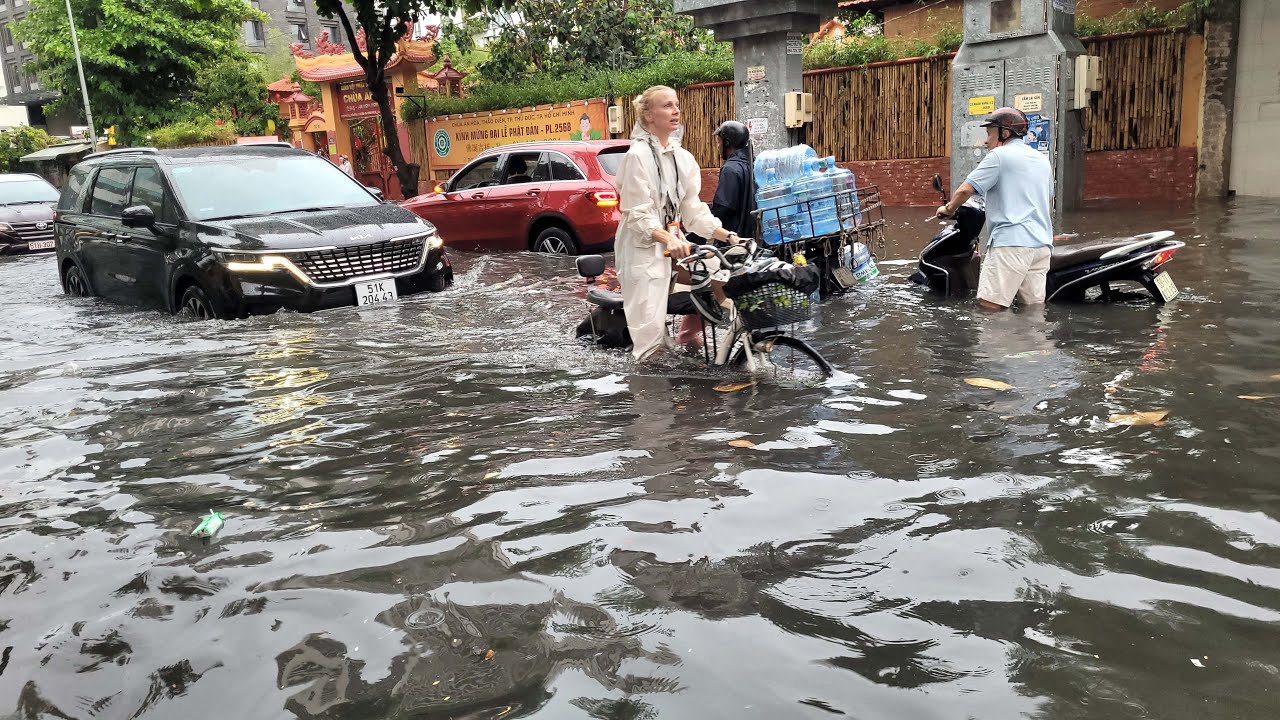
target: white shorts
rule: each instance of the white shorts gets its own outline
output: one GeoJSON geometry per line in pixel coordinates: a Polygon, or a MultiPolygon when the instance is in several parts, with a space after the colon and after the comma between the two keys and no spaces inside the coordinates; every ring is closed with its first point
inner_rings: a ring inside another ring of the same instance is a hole
{"type": "Polygon", "coordinates": [[[1050,266],[1051,248],[995,247],[989,250],[982,260],[977,298],[1006,308],[1012,305],[1015,296],[1025,305],[1037,305],[1045,302],[1047,272],[1050,266]]]}

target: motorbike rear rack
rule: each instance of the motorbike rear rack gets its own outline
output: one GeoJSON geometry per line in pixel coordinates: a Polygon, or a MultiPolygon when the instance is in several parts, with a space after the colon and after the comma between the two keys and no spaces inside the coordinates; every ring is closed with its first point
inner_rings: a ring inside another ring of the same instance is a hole
{"type": "Polygon", "coordinates": [[[843,292],[846,288],[833,277],[833,270],[839,266],[842,248],[860,242],[866,245],[875,259],[880,259],[886,245],[884,230],[886,226],[883,211],[884,205],[877,185],[868,185],[849,191],[844,191],[764,210],[752,211],[756,224],[756,232],[761,244],[773,250],[780,259],[787,260],[798,252],[803,254],[807,261],[819,265],[823,272],[822,294],[826,295],[843,292]],[[855,192],[861,220],[852,227],[842,227],[838,232],[802,238],[769,245],[763,242],[765,213],[777,213],[786,208],[797,208],[808,214],[812,227],[812,203],[834,198],[838,208],[844,203],[852,203],[855,192]]]}

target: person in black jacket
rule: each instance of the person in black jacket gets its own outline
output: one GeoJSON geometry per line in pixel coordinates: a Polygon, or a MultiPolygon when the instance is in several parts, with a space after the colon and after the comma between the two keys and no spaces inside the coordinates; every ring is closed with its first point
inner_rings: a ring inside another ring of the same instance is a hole
{"type": "Polygon", "coordinates": [[[711,207],[711,213],[721,220],[725,230],[740,236],[755,236],[755,231],[752,213],[755,209],[755,185],[753,172],[749,130],[743,123],[730,120],[721,124],[714,134],[720,138],[723,162],[719,177],[719,182],[711,207]]]}

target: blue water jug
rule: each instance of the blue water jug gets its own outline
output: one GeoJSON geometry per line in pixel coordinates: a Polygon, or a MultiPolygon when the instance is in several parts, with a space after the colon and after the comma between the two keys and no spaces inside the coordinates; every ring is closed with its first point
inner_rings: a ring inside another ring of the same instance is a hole
{"type": "Polygon", "coordinates": [[[809,214],[804,205],[805,193],[798,187],[798,183],[790,183],[786,204],[781,211],[782,232],[785,242],[796,242],[813,236],[813,232],[809,214]]]}
{"type": "Polygon", "coordinates": [[[837,212],[841,226],[846,229],[853,229],[862,222],[862,215],[856,187],[855,175],[850,170],[838,167],[835,163],[834,155],[827,158],[828,172],[832,179],[832,189],[836,196],[837,212]]]}
{"type": "Polygon", "coordinates": [[[766,174],[769,169],[774,169],[779,180],[783,182],[793,182],[799,179],[803,174],[805,160],[817,158],[816,151],[811,147],[803,144],[798,146],[764,151],[757,155],[754,162],[753,169],[757,186],[766,185],[766,174]]]}
{"type": "Polygon", "coordinates": [[[793,183],[793,190],[803,203],[799,208],[806,222],[811,222],[810,236],[820,236],[839,232],[841,227],[833,191],[833,179],[828,173],[827,159],[806,160],[803,165],[804,169],[802,177],[793,183]]]}
{"type": "Polygon", "coordinates": [[[761,240],[767,246],[780,244],[783,240],[782,223],[783,212],[794,211],[783,206],[790,202],[791,192],[790,184],[781,182],[774,168],[768,168],[764,176],[764,182],[758,188],[756,196],[757,209],[761,212],[761,240]]]}

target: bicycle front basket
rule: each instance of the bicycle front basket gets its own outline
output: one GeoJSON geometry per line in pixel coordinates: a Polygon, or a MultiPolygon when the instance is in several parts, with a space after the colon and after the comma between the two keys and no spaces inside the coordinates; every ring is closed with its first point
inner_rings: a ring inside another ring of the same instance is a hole
{"type": "Polygon", "coordinates": [[[801,323],[810,319],[812,312],[812,300],[810,296],[780,283],[768,283],[735,298],[734,302],[746,328],[753,330],[765,329],[801,323]]]}

